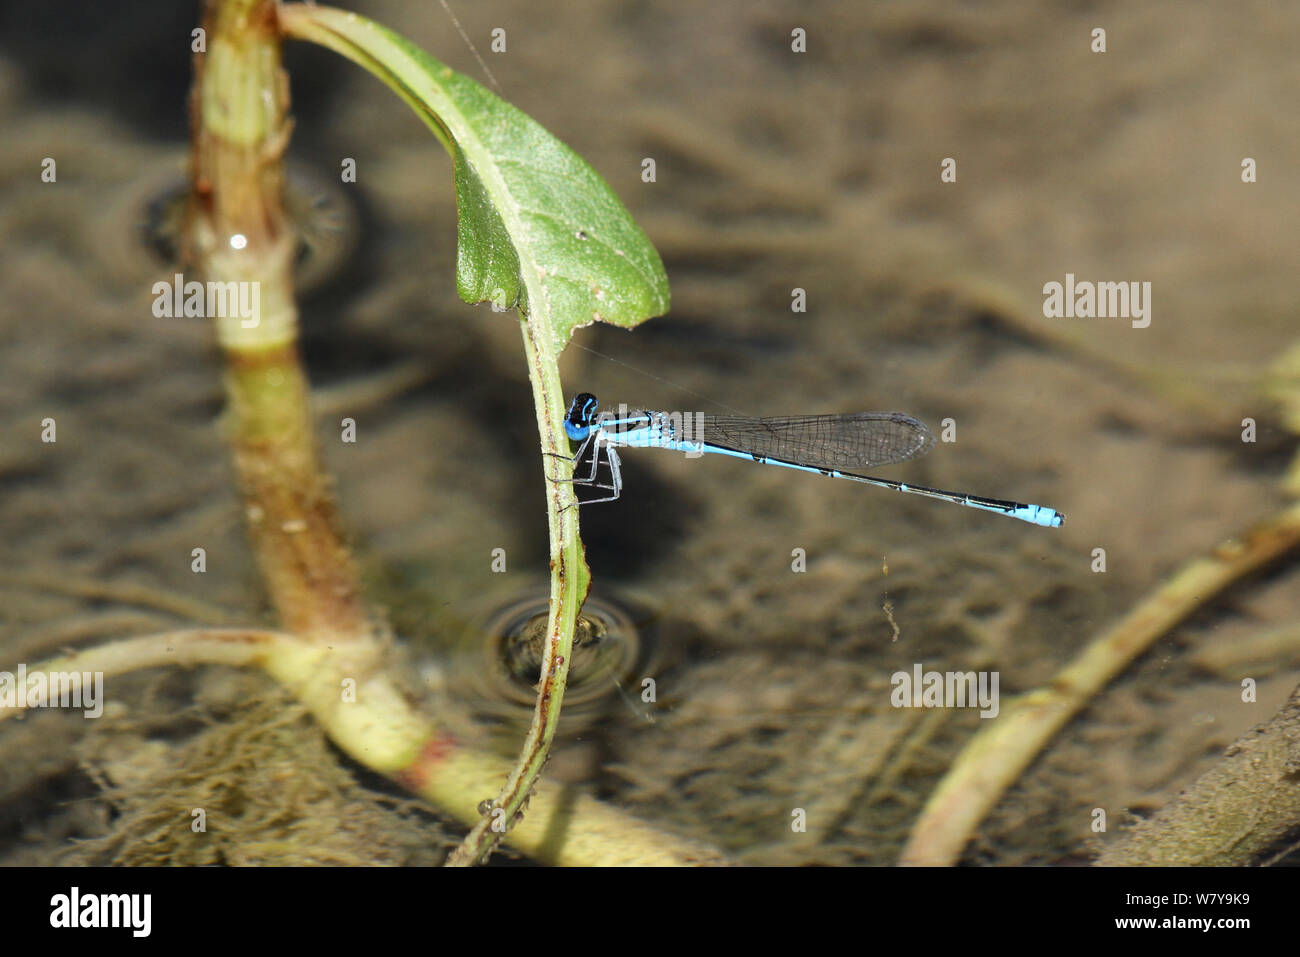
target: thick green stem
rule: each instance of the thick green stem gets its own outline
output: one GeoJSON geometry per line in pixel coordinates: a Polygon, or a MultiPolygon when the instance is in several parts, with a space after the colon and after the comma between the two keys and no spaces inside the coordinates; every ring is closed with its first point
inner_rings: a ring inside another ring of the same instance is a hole
{"type": "Polygon", "coordinates": [[[189,234],[192,255],[206,281],[250,289],[247,299],[256,305],[251,318],[232,309],[213,317],[226,362],[227,424],[254,548],[270,596],[285,629],[313,640],[328,641],[366,637],[374,621],[363,605],[358,572],[341,536],[330,485],[319,464],[308,405],[309,387],[297,350],[298,319],[291,274],[297,241],[283,203],[283,153],[289,137],[288,85],[280,65],[280,42],[273,0],[223,0],[206,10],[207,52],[197,54],[193,114],[194,195],[189,234]]]}

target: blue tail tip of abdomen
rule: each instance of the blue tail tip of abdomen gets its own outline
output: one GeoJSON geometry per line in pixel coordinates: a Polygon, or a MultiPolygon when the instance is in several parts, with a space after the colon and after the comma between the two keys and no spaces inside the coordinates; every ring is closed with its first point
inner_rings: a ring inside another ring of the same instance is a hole
{"type": "Polygon", "coordinates": [[[1048,507],[1036,505],[1028,505],[1015,510],[1014,516],[1028,522],[1044,527],[1059,527],[1064,524],[1066,516],[1048,507]]]}

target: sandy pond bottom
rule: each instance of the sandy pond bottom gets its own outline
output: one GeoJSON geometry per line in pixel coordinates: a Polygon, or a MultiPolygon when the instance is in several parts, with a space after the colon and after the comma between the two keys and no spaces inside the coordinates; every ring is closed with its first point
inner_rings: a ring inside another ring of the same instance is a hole
{"type": "MultiPolygon", "coordinates": [[[[589,4],[563,18],[522,3],[460,13],[471,37],[508,22],[512,54],[490,60],[503,93],[591,159],[660,246],[673,286],[673,312],[635,332],[587,328],[564,357],[565,383],[616,404],[761,415],[895,408],[958,431],[924,460],[888,473],[909,481],[1052,505],[1070,516],[1064,529],[1041,529],[956,507],[743,463],[631,450],[624,458],[625,498],[582,515],[599,594],[645,608],[660,700],[650,719],[618,694],[561,745],[551,772],[593,785],[604,799],[754,863],[892,863],[926,794],[982,720],[972,712],[891,709],[890,675],[913,667],[998,670],[1003,697],[1038,686],[1175,567],[1273,509],[1288,447],[1258,384],[1292,337],[1296,186],[1271,173],[1251,188],[1238,181],[1241,156],[1295,154],[1300,121],[1278,98],[1295,84],[1294,14],[1267,3],[1067,7],[993,3],[976,12],[946,4],[690,4],[589,4]],[[1041,286],[1066,275],[1154,283],[1151,327],[1043,320],[1041,286]],[[1102,64],[1083,39],[1103,19],[1115,41],[1102,64]],[[792,62],[787,39],[792,21],[810,29],[810,53],[792,62]],[[1261,442],[1244,447],[1236,435],[1246,414],[1261,422],[1261,442]],[[936,185],[941,157],[958,157],[958,184],[936,185]],[[657,158],[658,182],[640,182],[641,157],[657,158]],[[791,834],[792,809],[808,811],[809,833],[791,834]],[[790,312],[792,288],[808,290],[808,312],[790,312]]],[[[219,434],[220,372],[205,325],[150,317],[148,287],[168,272],[137,239],[142,208],[173,181],[183,145],[184,61],[52,76],[9,32],[0,56],[0,114],[15,148],[0,155],[0,429],[0,645],[4,667],[72,645],[184,625],[202,614],[269,622],[219,434]],[[141,85],[176,92],[145,114],[125,92],[141,85]],[[31,171],[43,155],[60,157],[58,187],[38,186],[31,171]],[[139,586],[178,602],[166,611],[123,589],[139,586]],[[45,416],[58,420],[57,445],[36,441],[45,416]],[[190,549],[207,548],[208,572],[190,573],[190,549]]],[[[293,158],[330,174],[341,155],[358,158],[357,249],[303,306],[307,363],[320,392],[322,448],[375,596],[390,609],[418,674],[467,623],[545,580],[545,526],[532,411],[514,320],[460,304],[453,292],[454,216],[447,163],[406,109],[344,62],[290,51],[299,111],[293,158]],[[405,363],[421,371],[419,386],[366,396],[363,385],[405,363]],[[360,442],[338,442],[339,415],[358,417],[360,442]],[[494,548],[508,555],[506,574],[490,571],[494,548]]],[[[308,719],[262,677],[214,669],[124,678],[101,722],[48,713],[0,729],[0,862],[434,862],[458,832],[337,757],[308,719]],[[178,798],[222,808],[234,825],[201,851],[167,837],[166,803],[178,798]]],[[[1286,568],[1238,590],[1162,641],[1057,738],[982,826],[965,862],[1080,864],[1093,853],[1089,811],[1149,813],[1202,773],[1235,736],[1271,714],[1293,686],[1294,659],[1247,664],[1260,683],[1259,704],[1241,704],[1235,667],[1213,672],[1197,656],[1295,618],[1295,572],[1286,568]]],[[[359,5],[474,76],[478,66],[439,14],[390,3],[359,5]]],[[[479,703],[451,696],[449,713],[473,716],[479,703]]],[[[121,24],[140,44],[149,24],[121,24]]]]}

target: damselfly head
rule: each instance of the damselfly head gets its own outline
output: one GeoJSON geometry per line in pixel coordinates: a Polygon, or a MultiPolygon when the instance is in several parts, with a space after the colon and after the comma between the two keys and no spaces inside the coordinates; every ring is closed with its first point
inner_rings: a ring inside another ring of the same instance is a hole
{"type": "Polygon", "coordinates": [[[572,400],[564,421],[564,428],[571,441],[582,441],[588,437],[598,408],[598,399],[591,393],[581,393],[572,400]]]}

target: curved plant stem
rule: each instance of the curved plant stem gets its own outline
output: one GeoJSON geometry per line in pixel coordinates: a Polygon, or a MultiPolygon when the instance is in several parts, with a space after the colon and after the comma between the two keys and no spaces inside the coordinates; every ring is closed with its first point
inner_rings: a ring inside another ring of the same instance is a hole
{"type": "Polygon", "coordinates": [[[1162,635],[1232,583],[1300,545],[1300,504],[1294,504],[1248,531],[1239,539],[1229,540],[1184,567],[1116,625],[1095,639],[1074,662],[1058,673],[1050,683],[1004,706],[999,721],[974,736],[927,801],[899,861],[906,865],[949,865],[955,863],[977,825],[1051,738],[1109,682],[1162,635]]]}
{"type": "MultiPolygon", "coordinates": [[[[572,483],[547,481],[547,506],[551,562],[551,590],[548,626],[534,718],[517,763],[497,798],[485,810],[485,815],[448,860],[448,865],[463,866],[484,862],[504,834],[517,821],[549,755],[567,683],[568,669],[577,617],[589,589],[590,577],[578,528],[578,506],[572,483]]],[[[532,386],[544,462],[564,463],[558,456],[568,451],[561,424],[566,410],[550,335],[537,335],[536,327],[525,319],[521,326],[532,386]]]]}
{"type": "MultiPolygon", "coordinates": [[[[29,667],[29,672],[98,672],[110,677],[148,668],[177,665],[185,667],[200,664],[220,664],[238,667],[263,665],[270,649],[278,642],[293,641],[293,636],[284,633],[254,629],[214,628],[177,630],[119,640],[60,656],[29,667]]],[[[23,714],[23,703],[14,708],[0,708],[0,721],[23,714]]]]}

